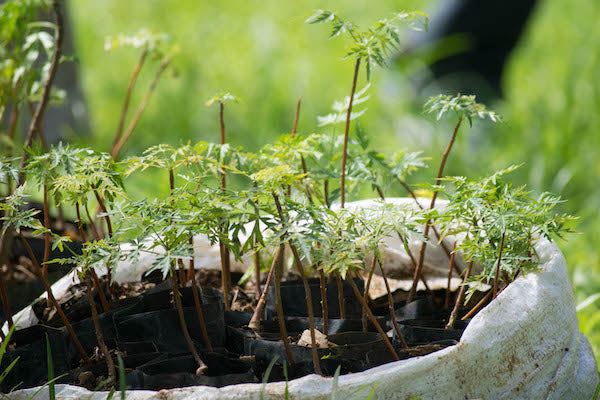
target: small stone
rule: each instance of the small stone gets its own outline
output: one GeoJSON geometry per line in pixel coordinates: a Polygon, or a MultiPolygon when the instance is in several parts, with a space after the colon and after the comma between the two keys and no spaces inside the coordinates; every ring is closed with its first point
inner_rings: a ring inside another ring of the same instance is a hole
{"type": "MultiPolygon", "coordinates": [[[[312,343],[311,338],[311,333],[309,329],[304,330],[300,338],[297,343],[298,347],[299,346],[311,347],[312,343]]],[[[327,336],[321,332],[315,329],[315,341],[318,348],[328,348],[328,343],[327,336]]]]}

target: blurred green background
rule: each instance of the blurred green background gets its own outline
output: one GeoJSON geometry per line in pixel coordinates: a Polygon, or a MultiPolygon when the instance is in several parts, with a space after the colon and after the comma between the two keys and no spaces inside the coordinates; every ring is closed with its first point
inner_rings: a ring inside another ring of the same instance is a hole
{"type": "MultiPolygon", "coordinates": [[[[328,114],[333,101],[348,95],[353,66],[351,61],[339,61],[345,53],[343,39],[327,40],[329,27],[308,25],[303,22],[320,3],[314,0],[298,2],[232,0],[225,2],[173,1],[156,0],[132,1],[103,0],[95,2],[69,1],[69,7],[82,82],[91,115],[92,133],[82,142],[108,152],[115,131],[125,90],[139,50],[122,48],[106,53],[104,43],[106,35],[132,34],[143,28],[167,33],[180,50],[173,60],[177,73],[165,73],[122,156],[139,153],[148,146],[164,142],[176,145],[188,141],[218,141],[217,109],[205,107],[205,101],[218,91],[230,91],[243,99],[243,103],[228,106],[225,115],[229,142],[254,150],[278,134],[290,132],[297,97],[303,97],[299,132],[311,133],[318,129],[315,116],[328,114]]],[[[597,161],[600,137],[600,1],[545,0],[541,1],[506,69],[503,84],[505,96],[502,102],[487,105],[504,116],[504,122],[495,126],[480,124],[471,129],[464,128],[446,170],[448,174],[482,176],[511,164],[526,163],[513,177],[517,184],[526,184],[536,193],[546,190],[559,193],[568,200],[563,209],[580,216],[579,235],[572,235],[567,242],[558,243],[567,258],[578,304],[590,303],[578,312],[581,330],[590,338],[597,358],[600,354],[600,302],[589,297],[600,291],[600,265],[597,248],[600,237],[600,165],[597,161]]],[[[374,71],[370,99],[362,122],[375,143],[390,152],[402,148],[423,151],[435,166],[452,129],[448,122],[438,122],[422,113],[423,100],[414,93],[408,78],[424,66],[416,59],[400,67],[374,71]]],[[[331,1],[326,7],[340,11],[363,28],[392,11],[420,9],[431,14],[432,1],[388,0],[371,2],[331,1]]],[[[158,65],[156,61],[144,65],[130,108],[131,115],[149,85],[158,65]]],[[[139,194],[167,190],[167,181],[159,190],[155,176],[148,175],[132,183],[139,194]]],[[[430,180],[435,167],[420,174],[430,180]]],[[[364,75],[358,87],[365,84],[364,75]]]]}

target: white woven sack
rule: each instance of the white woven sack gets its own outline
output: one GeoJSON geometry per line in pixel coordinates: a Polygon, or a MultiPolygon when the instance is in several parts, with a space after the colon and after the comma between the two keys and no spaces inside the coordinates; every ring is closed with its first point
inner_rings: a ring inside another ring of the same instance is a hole
{"type": "MultiPolygon", "coordinates": [[[[465,330],[459,344],[428,355],[391,363],[362,372],[339,377],[336,399],[365,399],[376,385],[373,399],[591,399],[599,382],[597,365],[587,338],[579,332],[573,293],[570,283],[565,259],[555,244],[542,240],[535,246],[542,264],[540,273],[531,273],[516,279],[493,301],[473,318],[465,330]]],[[[159,391],[127,391],[127,398],[132,400],[145,399],[258,399],[262,391],[266,399],[282,399],[286,383],[272,383],[264,386],[259,384],[241,384],[222,388],[194,387],[159,391]]],[[[333,386],[332,378],[311,375],[288,382],[287,387],[292,399],[330,399],[333,386]]],[[[105,399],[107,392],[91,392],[75,386],[56,385],[57,399],[105,399]]],[[[29,398],[37,388],[16,391],[8,397],[17,400],[29,398]]],[[[439,248],[431,248],[426,262],[446,257],[439,248]]],[[[367,207],[373,202],[356,202],[353,207],[367,207]]],[[[401,247],[386,250],[403,256],[401,247]]],[[[47,389],[43,389],[36,398],[47,398],[47,389]]],[[[394,203],[407,204],[407,199],[391,199],[394,203]]],[[[434,271],[434,265],[427,265],[434,271]]]]}

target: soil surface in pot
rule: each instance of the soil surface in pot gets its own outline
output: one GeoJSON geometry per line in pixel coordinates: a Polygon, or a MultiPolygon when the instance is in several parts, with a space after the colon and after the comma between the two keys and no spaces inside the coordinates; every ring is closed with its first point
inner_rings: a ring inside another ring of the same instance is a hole
{"type": "MultiPolygon", "coordinates": [[[[302,283],[291,276],[282,283],[282,303],[292,359],[291,360],[282,340],[272,289],[267,299],[266,312],[258,335],[247,327],[257,302],[256,288],[250,283],[234,285],[231,296],[233,302],[230,310],[225,310],[219,271],[197,270],[196,274],[202,313],[212,350],[207,346],[196,311],[191,283],[187,282],[180,290],[184,317],[193,345],[208,369],[203,375],[195,374],[198,366],[183,335],[177,312],[173,305],[170,278],[165,279],[158,273],[151,273],[138,283],[111,286],[109,310],[104,311],[97,292],[94,296],[104,339],[116,366],[120,357],[123,363],[126,386],[131,389],[157,390],[196,385],[219,387],[232,384],[292,379],[316,372],[311,351],[309,323],[302,283]]],[[[55,376],[61,376],[57,382],[78,385],[91,389],[102,387],[108,376],[106,360],[99,348],[86,289],[81,285],[75,285],[59,301],[91,362],[84,364],[65,327],[53,308],[44,299],[35,303],[33,309],[40,322],[35,326],[15,331],[0,367],[1,371],[18,357],[18,361],[2,383],[0,389],[6,393],[15,387],[24,388],[41,385],[48,382],[47,341],[50,345],[55,376]]],[[[338,296],[335,279],[327,284],[327,318],[323,318],[319,279],[311,280],[310,285],[315,315],[314,322],[317,338],[319,364],[324,375],[333,376],[339,367],[341,374],[358,372],[393,361],[394,357],[373,323],[363,315],[362,307],[347,283],[342,286],[343,296],[338,296]],[[340,298],[344,300],[345,318],[341,318],[340,298]]],[[[448,300],[449,308],[444,308],[447,293],[443,290],[419,294],[413,302],[406,304],[407,293],[397,289],[393,294],[396,328],[391,318],[387,295],[368,300],[377,322],[386,333],[399,360],[425,355],[457,343],[469,321],[460,319],[487,294],[477,292],[459,313],[459,317],[453,329],[445,329],[456,294],[451,293],[448,300]]],[[[364,281],[356,277],[356,285],[364,291],[364,281]]],[[[233,283],[241,279],[241,274],[233,274],[233,283]]],[[[102,277],[99,282],[106,291],[106,283],[102,277]]],[[[187,280],[182,270],[180,283],[187,280]]]]}

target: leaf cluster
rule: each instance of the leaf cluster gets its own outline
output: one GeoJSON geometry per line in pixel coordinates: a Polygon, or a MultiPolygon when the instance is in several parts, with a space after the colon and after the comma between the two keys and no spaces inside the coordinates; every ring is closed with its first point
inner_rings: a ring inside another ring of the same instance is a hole
{"type": "Polygon", "coordinates": [[[424,107],[427,113],[435,113],[438,120],[448,112],[454,112],[458,119],[467,118],[472,125],[472,118],[478,118],[483,119],[488,118],[493,122],[500,122],[501,120],[500,116],[493,111],[488,110],[483,104],[476,102],[476,95],[456,95],[458,96],[444,95],[439,95],[429,98],[424,107]]]}
{"type": "Polygon", "coordinates": [[[332,28],[329,39],[345,34],[350,40],[348,51],[344,58],[364,59],[367,73],[367,80],[369,80],[372,68],[376,66],[385,67],[387,57],[394,51],[399,51],[402,44],[402,32],[398,24],[403,24],[414,30],[426,30],[428,17],[425,13],[419,11],[394,13],[389,17],[378,21],[366,30],[362,31],[352,22],[342,19],[337,12],[326,10],[316,10],[314,14],[305,21],[310,24],[323,23],[330,23],[332,28]]]}
{"type": "Polygon", "coordinates": [[[471,180],[464,177],[447,178],[453,189],[442,189],[449,198],[449,204],[433,219],[442,226],[443,235],[460,235],[462,239],[457,247],[457,251],[462,251],[464,258],[478,263],[481,268],[480,272],[470,279],[471,293],[481,283],[488,283],[495,278],[495,271],[498,264],[501,274],[500,279],[510,282],[520,273],[524,274],[538,269],[539,261],[534,245],[542,237],[552,240],[572,231],[574,217],[554,211],[555,207],[562,202],[559,197],[545,192],[535,199],[522,187],[515,187],[505,179],[505,175],[519,167],[513,166],[479,180],[471,180]]]}

